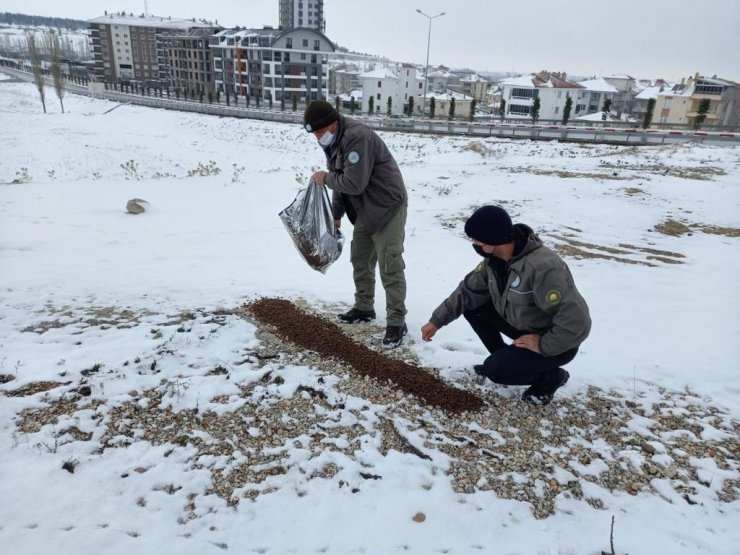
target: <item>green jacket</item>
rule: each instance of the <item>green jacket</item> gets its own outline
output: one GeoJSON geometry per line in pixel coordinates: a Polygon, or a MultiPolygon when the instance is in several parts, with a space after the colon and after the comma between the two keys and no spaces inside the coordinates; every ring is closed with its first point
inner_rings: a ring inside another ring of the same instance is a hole
{"type": "Polygon", "coordinates": [[[501,293],[490,261],[483,262],[463,279],[457,288],[433,313],[429,321],[439,328],[458,318],[462,313],[479,307],[491,300],[496,311],[514,328],[524,333],[536,333],[541,335],[540,351],[545,356],[554,356],[579,346],[588,336],[592,325],[587,304],[576,288],[571,274],[565,262],[554,252],[545,246],[529,227],[517,223],[516,228],[528,234],[526,243],[522,251],[506,263],[505,282],[501,293]]]}
{"type": "Polygon", "coordinates": [[[332,206],[335,219],[339,219],[346,213],[353,224],[357,224],[370,233],[383,229],[397,212],[400,207],[408,204],[408,197],[401,173],[396,162],[382,139],[371,129],[360,122],[340,116],[340,123],[336,139],[325,151],[329,173],[326,179],[326,184],[332,191],[332,206]]]}

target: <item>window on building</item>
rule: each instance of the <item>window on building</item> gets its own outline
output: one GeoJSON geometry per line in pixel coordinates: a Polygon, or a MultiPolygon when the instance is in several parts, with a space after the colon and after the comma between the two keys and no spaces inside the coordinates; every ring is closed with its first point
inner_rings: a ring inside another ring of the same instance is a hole
{"type": "Polygon", "coordinates": [[[381,94],[379,93],[377,93],[377,100],[380,101],[381,99],[381,94]]]}
{"type": "Polygon", "coordinates": [[[286,38],[286,48],[292,48],[292,38],[286,38]]]}
{"type": "Polygon", "coordinates": [[[538,97],[538,89],[516,88],[512,88],[509,98],[534,98],[538,97]]]}
{"type": "Polygon", "coordinates": [[[320,40],[316,39],[318,40],[314,40],[314,50],[319,50],[320,48],[320,40]]]}
{"type": "Polygon", "coordinates": [[[530,111],[530,106],[526,106],[513,104],[508,104],[508,113],[514,114],[525,115],[529,115],[530,111]]]}
{"type": "Polygon", "coordinates": [[[303,45],[303,47],[307,48],[309,44],[309,43],[308,39],[303,39],[302,43],[303,45]]]}
{"type": "Polygon", "coordinates": [[[666,109],[670,108],[670,104],[671,100],[670,99],[666,99],[663,104],[663,108],[666,109]]]}
{"type": "Polygon", "coordinates": [[[380,88],[381,88],[382,84],[382,81],[378,81],[377,87],[380,88]]]}

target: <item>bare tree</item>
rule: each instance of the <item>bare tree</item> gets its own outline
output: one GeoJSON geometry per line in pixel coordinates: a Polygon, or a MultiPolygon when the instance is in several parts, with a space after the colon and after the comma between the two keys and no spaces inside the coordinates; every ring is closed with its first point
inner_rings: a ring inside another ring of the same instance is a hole
{"type": "Polygon", "coordinates": [[[52,40],[51,45],[51,54],[52,60],[51,71],[55,90],[60,102],[62,113],[65,113],[64,109],[63,98],[65,93],[64,84],[64,78],[61,66],[60,55],[60,45],[59,38],[55,35],[52,40]]]}
{"type": "Polygon", "coordinates": [[[41,56],[34,33],[29,33],[27,36],[27,40],[28,48],[31,60],[32,71],[37,89],[38,89],[44,112],[46,114],[45,99],[45,93],[44,89],[45,85],[45,81],[41,61],[41,56]]]}

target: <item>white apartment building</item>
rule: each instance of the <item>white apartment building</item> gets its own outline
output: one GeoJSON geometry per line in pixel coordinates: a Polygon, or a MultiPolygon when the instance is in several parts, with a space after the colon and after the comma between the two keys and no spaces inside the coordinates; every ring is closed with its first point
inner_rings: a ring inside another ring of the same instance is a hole
{"type": "Polygon", "coordinates": [[[572,100],[571,118],[586,114],[587,104],[590,97],[589,92],[578,84],[566,80],[558,74],[544,72],[537,74],[530,74],[504,80],[499,84],[502,90],[502,100],[506,101],[505,112],[505,117],[513,119],[530,119],[535,97],[540,99],[539,120],[558,120],[562,118],[567,97],[570,96],[572,100]]]}
{"type": "Polygon", "coordinates": [[[321,32],[325,32],[325,22],[324,15],[323,0],[280,0],[279,24],[281,29],[286,30],[296,28],[307,28],[314,29],[321,32]]]}
{"type": "Polygon", "coordinates": [[[602,78],[598,78],[578,82],[577,84],[586,89],[588,96],[583,104],[586,106],[586,114],[589,114],[603,111],[604,102],[608,99],[612,101],[612,106],[614,106],[615,100],[619,93],[617,88],[602,78]]]}
{"type": "Polygon", "coordinates": [[[371,71],[363,73],[358,77],[362,88],[363,106],[363,111],[369,112],[369,99],[373,97],[374,113],[386,114],[388,110],[387,105],[389,97],[391,101],[391,114],[396,115],[404,114],[410,98],[414,97],[414,111],[418,112],[423,91],[423,79],[419,77],[416,67],[410,64],[400,64],[393,68],[385,67],[378,67],[371,71]]]}
{"type": "Polygon", "coordinates": [[[226,30],[211,36],[209,45],[212,49],[216,90],[257,98],[265,102],[295,102],[302,105],[312,100],[328,96],[328,53],[334,52],[334,45],[325,35],[313,29],[297,28],[278,30],[268,27],[262,29],[226,30]]]}

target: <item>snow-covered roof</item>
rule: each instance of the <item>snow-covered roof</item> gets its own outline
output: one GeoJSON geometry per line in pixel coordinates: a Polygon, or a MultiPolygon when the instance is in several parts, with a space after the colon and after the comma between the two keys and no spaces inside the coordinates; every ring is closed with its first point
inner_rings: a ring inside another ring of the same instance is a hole
{"type": "Polygon", "coordinates": [[[488,82],[488,80],[476,74],[473,74],[468,76],[461,78],[461,81],[466,82],[488,82]]]}
{"type": "Polygon", "coordinates": [[[644,100],[653,99],[657,98],[658,94],[671,89],[669,87],[657,86],[653,86],[651,87],[647,87],[640,92],[635,98],[639,100],[644,100]]]}
{"type": "Polygon", "coordinates": [[[398,75],[390,69],[386,67],[376,67],[375,69],[364,73],[360,74],[360,78],[388,79],[397,79],[398,75]]]}
{"type": "Polygon", "coordinates": [[[577,89],[584,88],[578,83],[574,83],[553,74],[546,73],[538,74],[533,74],[535,73],[512,78],[501,81],[500,86],[509,86],[531,88],[546,88],[577,89]]]}
{"type": "Polygon", "coordinates": [[[460,93],[454,91],[448,90],[444,92],[431,92],[426,95],[427,99],[434,97],[436,100],[450,101],[453,97],[456,101],[463,100],[465,101],[474,99],[473,97],[460,93]]]}
{"type": "Polygon", "coordinates": [[[181,19],[168,17],[152,16],[154,15],[146,16],[122,15],[117,13],[115,14],[110,14],[87,20],[87,23],[98,24],[161,28],[182,29],[188,29],[194,27],[213,27],[218,25],[203,20],[181,19]]]}
{"type": "Polygon", "coordinates": [[[607,114],[606,120],[603,120],[603,112],[599,111],[594,113],[574,118],[579,121],[589,121],[598,122],[602,121],[611,122],[615,122],[619,121],[626,122],[635,122],[634,118],[629,117],[626,113],[619,117],[615,114],[611,113],[607,114]]]}
{"type": "Polygon", "coordinates": [[[583,81],[579,81],[577,84],[581,86],[590,91],[601,92],[614,93],[618,92],[617,88],[612,85],[602,78],[592,79],[583,81]]]}

